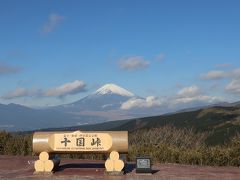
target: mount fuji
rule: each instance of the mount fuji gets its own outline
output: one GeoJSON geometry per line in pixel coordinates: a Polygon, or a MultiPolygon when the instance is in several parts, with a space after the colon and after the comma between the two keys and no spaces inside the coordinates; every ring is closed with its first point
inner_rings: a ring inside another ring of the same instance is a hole
{"type": "Polygon", "coordinates": [[[91,123],[92,120],[99,121],[99,120],[103,121],[118,120],[135,118],[158,114],[158,110],[151,108],[139,108],[123,109],[122,106],[126,102],[137,99],[137,101],[145,101],[145,99],[117,85],[113,84],[106,84],[101,87],[94,92],[87,96],[75,102],[68,104],[61,105],[53,108],[55,111],[64,112],[73,115],[77,117],[85,116],[81,119],[88,118],[88,123],[91,123]]]}
{"type": "Polygon", "coordinates": [[[132,98],[140,98],[127,90],[114,84],[106,84],[97,90],[93,93],[89,95],[84,98],[72,103],[63,105],[57,107],[58,109],[70,112],[91,111],[105,111],[116,110],[120,109],[121,105],[125,102],[132,98]]]}

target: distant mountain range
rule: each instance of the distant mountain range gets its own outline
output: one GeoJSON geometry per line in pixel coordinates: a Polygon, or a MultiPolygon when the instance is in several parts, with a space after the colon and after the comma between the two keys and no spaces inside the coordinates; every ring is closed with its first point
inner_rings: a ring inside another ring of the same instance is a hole
{"type": "Polygon", "coordinates": [[[97,90],[93,93],[75,102],[68,104],[52,107],[41,109],[37,109],[31,108],[16,104],[10,104],[6,105],[0,104],[0,129],[4,129],[10,131],[22,131],[42,128],[53,127],[61,127],[77,125],[84,124],[90,124],[114,120],[128,119],[138,117],[142,117],[152,115],[153,110],[149,109],[141,109],[141,111],[135,110],[125,110],[121,109],[121,105],[128,100],[136,98],[140,99],[144,99],[114,84],[107,84],[97,90]]]}
{"type": "MultiPolygon", "coordinates": [[[[122,107],[123,103],[133,100],[144,101],[145,99],[134,94],[125,89],[114,84],[107,84],[97,90],[93,93],[73,103],[41,109],[35,109],[15,104],[10,104],[6,105],[0,104],[0,130],[4,129],[8,131],[24,131],[48,128],[64,127],[77,126],[87,124],[93,124],[106,122],[115,120],[111,123],[111,128],[116,127],[121,127],[117,125],[124,123],[116,121],[117,120],[122,120],[153,116],[163,114],[159,107],[142,107],[138,109],[123,109],[122,107]]],[[[224,103],[212,105],[213,106],[234,107],[240,107],[240,102],[232,103],[224,103]]],[[[195,107],[179,111],[177,112],[181,113],[193,112],[202,108],[209,107],[212,106],[203,106],[201,107],[195,107]]],[[[131,127],[129,124],[125,127],[131,127]]],[[[170,116],[169,112],[167,112],[170,116]]]]}
{"type": "Polygon", "coordinates": [[[79,116],[58,111],[51,109],[44,109],[42,110],[29,108],[27,107],[15,104],[10,104],[6,105],[0,104],[0,129],[10,131],[22,131],[42,128],[51,127],[59,127],[68,126],[87,123],[89,122],[93,123],[102,122],[105,121],[99,117],[81,116],[79,116]]]}

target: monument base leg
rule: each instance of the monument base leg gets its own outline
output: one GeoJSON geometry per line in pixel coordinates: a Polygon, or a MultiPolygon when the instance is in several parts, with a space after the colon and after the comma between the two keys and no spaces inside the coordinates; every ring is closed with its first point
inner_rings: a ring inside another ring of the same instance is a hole
{"type": "Polygon", "coordinates": [[[47,152],[41,152],[39,156],[39,160],[36,160],[34,164],[35,171],[34,174],[51,174],[53,171],[54,169],[55,171],[58,166],[59,166],[60,162],[60,158],[56,156],[51,156],[51,158],[47,152]]]}
{"type": "Polygon", "coordinates": [[[119,153],[116,151],[112,151],[110,154],[109,158],[105,161],[106,174],[113,175],[121,175],[123,174],[124,162],[120,159],[119,158],[119,153]]]}

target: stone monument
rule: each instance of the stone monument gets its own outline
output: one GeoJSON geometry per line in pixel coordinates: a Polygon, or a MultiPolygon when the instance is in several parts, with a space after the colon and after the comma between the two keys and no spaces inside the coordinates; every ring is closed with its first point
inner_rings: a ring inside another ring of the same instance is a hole
{"type": "Polygon", "coordinates": [[[101,153],[110,154],[109,158],[105,161],[105,167],[107,172],[121,172],[124,167],[124,163],[119,157],[119,153],[128,153],[128,131],[77,131],[73,132],[67,131],[62,132],[35,132],[33,136],[33,152],[39,155],[39,160],[35,161],[34,167],[36,172],[50,172],[60,164],[60,159],[53,154],[66,153],[101,153]]]}

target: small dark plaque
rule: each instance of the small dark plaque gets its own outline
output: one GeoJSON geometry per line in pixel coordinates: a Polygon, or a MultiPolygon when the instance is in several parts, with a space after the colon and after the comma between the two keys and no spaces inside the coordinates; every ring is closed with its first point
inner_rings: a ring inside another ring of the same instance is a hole
{"type": "Polygon", "coordinates": [[[152,173],[151,164],[151,159],[148,157],[137,157],[136,160],[136,173],[152,173]]]}

